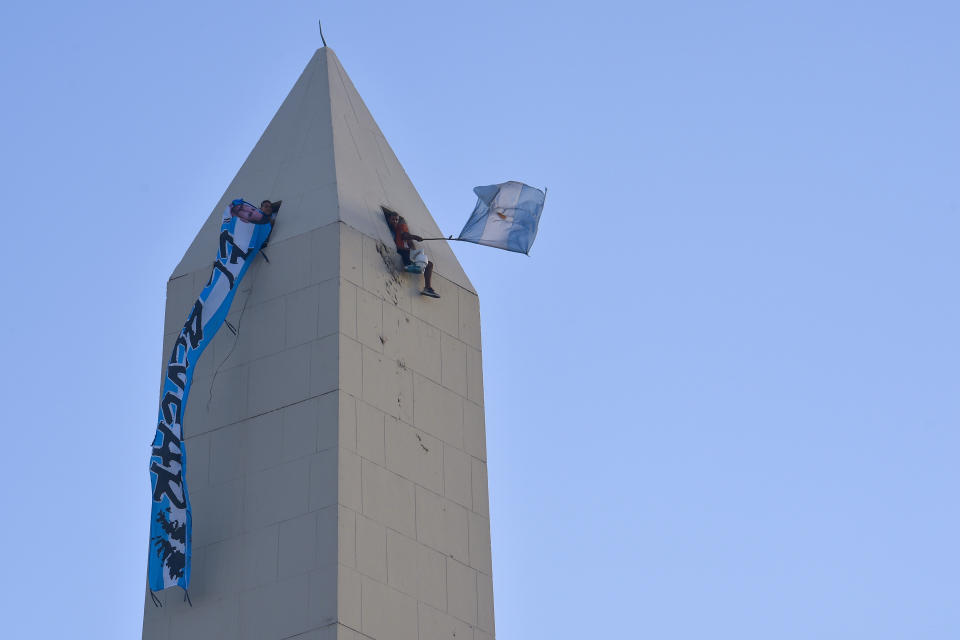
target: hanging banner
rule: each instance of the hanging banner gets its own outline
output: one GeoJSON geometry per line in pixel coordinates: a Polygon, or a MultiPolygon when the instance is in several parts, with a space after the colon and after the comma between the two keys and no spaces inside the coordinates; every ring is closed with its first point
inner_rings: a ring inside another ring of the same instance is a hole
{"type": "Polygon", "coordinates": [[[219,238],[219,248],[209,281],[194,303],[187,319],[176,340],[167,365],[161,396],[156,434],[153,443],[149,467],[152,490],[152,501],[148,579],[150,591],[158,591],[174,586],[188,590],[190,576],[191,538],[192,521],[186,479],[186,454],[183,432],[183,414],[187,403],[194,366],[225,320],[236,291],[249,266],[268,239],[275,219],[274,206],[263,205],[264,211],[242,200],[234,200],[225,210],[219,238]]]}

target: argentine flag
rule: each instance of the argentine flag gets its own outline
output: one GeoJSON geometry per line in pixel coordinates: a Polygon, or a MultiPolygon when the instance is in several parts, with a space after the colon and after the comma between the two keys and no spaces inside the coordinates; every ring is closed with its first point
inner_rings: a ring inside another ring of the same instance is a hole
{"type": "Polygon", "coordinates": [[[528,254],[537,234],[538,225],[545,198],[545,192],[516,181],[510,181],[501,184],[475,187],[474,191],[478,197],[477,205],[459,236],[459,240],[485,245],[521,253],[528,254]]]}

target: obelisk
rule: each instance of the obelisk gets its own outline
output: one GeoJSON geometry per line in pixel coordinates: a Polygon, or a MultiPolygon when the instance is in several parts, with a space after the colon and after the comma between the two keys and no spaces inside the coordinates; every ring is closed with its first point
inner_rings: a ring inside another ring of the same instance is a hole
{"type": "Polygon", "coordinates": [[[222,329],[197,364],[184,419],[188,482],[193,516],[192,607],[177,587],[160,593],[161,608],[145,598],[143,639],[345,640],[487,640],[494,637],[494,624],[478,296],[446,242],[428,243],[439,300],[419,295],[423,277],[404,273],[380,206],[400,211],[415,235],[443,236],[332,50],[318,49],[177,266],[168,282],[163,363],[192,303],[210,275],[223,207],[233,199],[284,201],[271,240],[242,283],[227,320],[238,332],[222,329]]]}

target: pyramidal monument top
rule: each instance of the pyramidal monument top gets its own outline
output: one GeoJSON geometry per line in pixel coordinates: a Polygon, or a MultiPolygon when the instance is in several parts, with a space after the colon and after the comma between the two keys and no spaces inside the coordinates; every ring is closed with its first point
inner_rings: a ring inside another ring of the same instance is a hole
{"type": "MultiPolygon", "coordinates": [[[[216,245],[223,208],[236,197],[259,203],[263,199],[284,201],[271,242],[287,239],[339,221],[391,247],[393,242],[380,206],[399,211],[407,220],[412,232],[425,237],[444,237],[332,49],[324,47],[317,50],[170,277],[174,279],[208,265],[211,248],[216,245]]],[[[432,242],[426,247],[435,265],[435,272],[469,291],[476,292],[447,242],[432,242]]]]}

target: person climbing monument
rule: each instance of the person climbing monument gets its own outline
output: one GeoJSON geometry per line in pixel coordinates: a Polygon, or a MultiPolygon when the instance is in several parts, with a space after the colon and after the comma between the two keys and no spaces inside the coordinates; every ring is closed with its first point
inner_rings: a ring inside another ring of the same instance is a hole
{"type": "MultiPolygon", "coordinates": [[[[410,233],[408,226],[404,218],[394,211],[384,206],[380,206],[383,212],[394,239],[397,251],[401,256],[405,269],[412,272],[420,272],[423,259],[416,260],[410,257],[418,251],[414,241],[422,242],[424,238],[410,233]]],[[[434,265],[432,261],[427,261],[426,266],[422,268],[422,272],[424,276],[424,287],[420,294],[434,298],[441,297],[431,286],[431,280],[434,265]]]]}
{"type": "Polygon", "coordinates": [[[269,216],[270,221],[273,222],[280,207],[282,203],[282,201],[271,202],[270,200],[263,200],[260,206],[261,211],[267,216],[269,216]]]}

